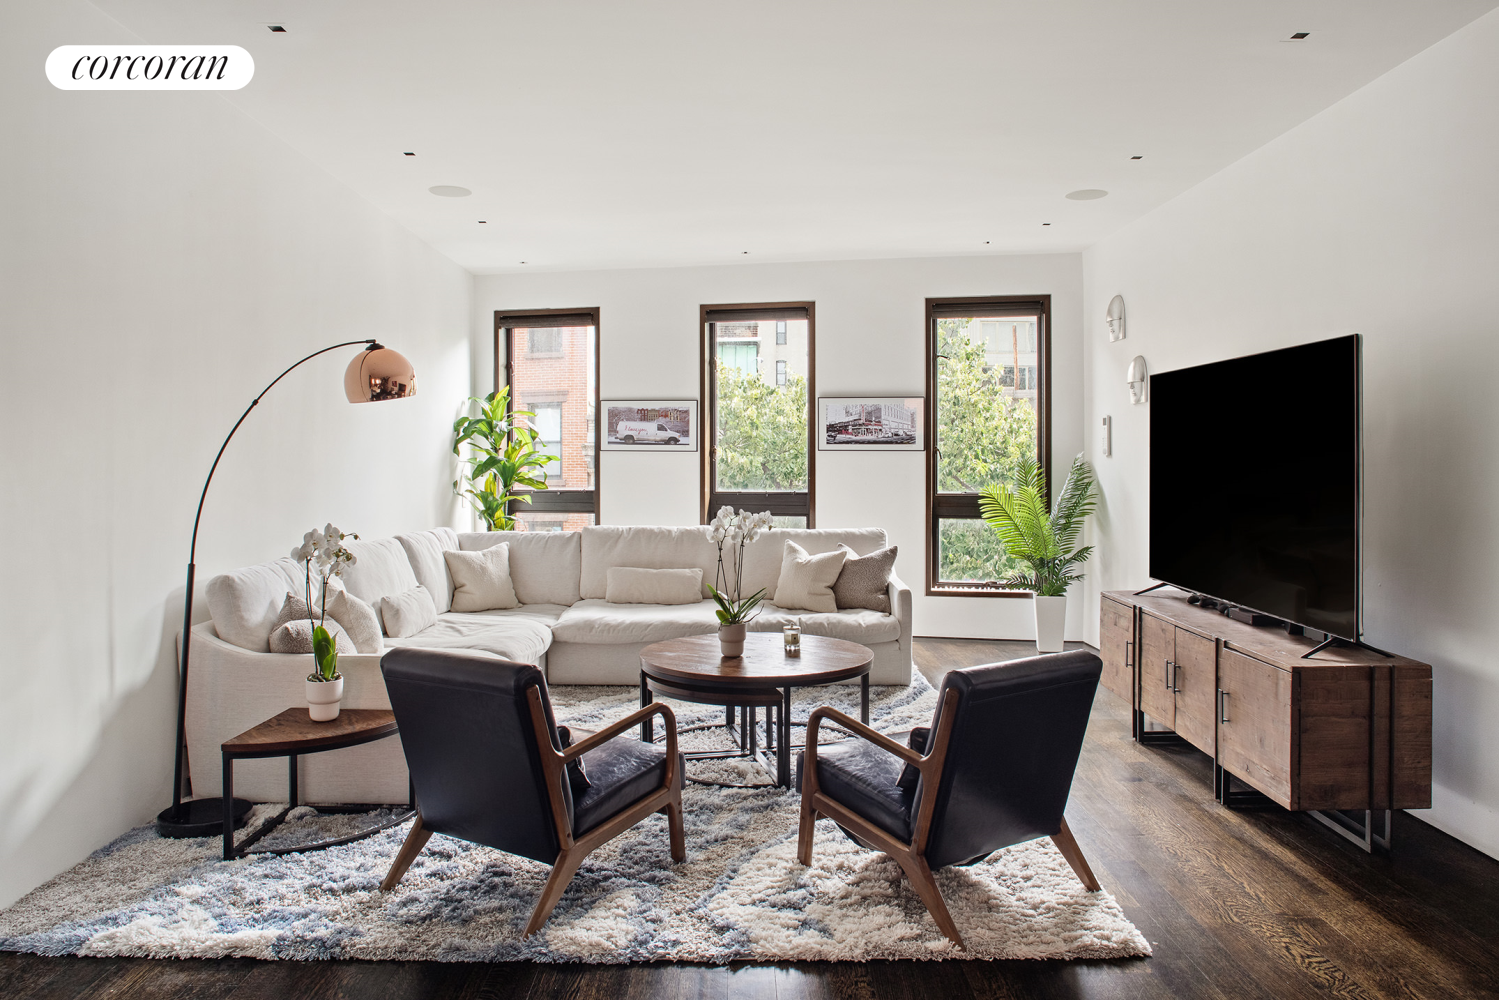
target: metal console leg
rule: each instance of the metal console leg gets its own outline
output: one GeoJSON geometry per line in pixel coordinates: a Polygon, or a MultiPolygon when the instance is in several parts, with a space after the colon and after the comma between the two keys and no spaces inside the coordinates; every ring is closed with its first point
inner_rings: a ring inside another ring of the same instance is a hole
{"type": "Polygon", "coordinates": [[[1308,815],[1340,836],[1360,847],[1367,853],[1372,853],[1376,846],[1388,852],[1392,847],[1392,810],[1307,810],[1308,815]],[[1383,835],[1375,833],[1375,816],[1383,813],[1383,835]],[[1349,812],[1363,814],[1363,823],[1359,823],[1348,816],[1349,812]]]}
{"type": "Polygon", "coordinates": [[[234,835],[233,798],[233,757],[225,754],[223,758],[222,791],[223,805],[223,860],[231,860],[234,856],[234,848],[233,839],[234,835]]]}

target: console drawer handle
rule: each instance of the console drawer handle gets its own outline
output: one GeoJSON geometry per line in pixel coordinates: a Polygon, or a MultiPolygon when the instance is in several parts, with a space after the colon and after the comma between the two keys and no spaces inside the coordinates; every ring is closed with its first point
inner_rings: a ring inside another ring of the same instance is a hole
{"type": "Polygon", "coordinates": [[[1165,661],[1165,669],[1164,674],[1166,690],[1174,690],[1174,672],[1176,665],[1173,661],[1169,659],[1165,661]]]}
{"type": "Polygon", "coordinates": [[[1225,724],[1230,723],[1226,713],[1227,700],[1229,696],[1228,690],[1218,688],[1219,710],[1219,722],[1225,724]]]}

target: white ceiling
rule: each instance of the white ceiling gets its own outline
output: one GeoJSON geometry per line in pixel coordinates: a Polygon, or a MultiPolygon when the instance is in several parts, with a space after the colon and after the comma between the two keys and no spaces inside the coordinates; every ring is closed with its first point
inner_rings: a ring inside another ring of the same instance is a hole
{"type": "Polygon", "coordinates": [[[475,272],[1078,250],[1197,183],[1493,8],[1499,0],[758,0],[426,0],[92,0],[147,42],[241,44],[258,65],[253,83],[226,98],[440,251],[475,272]],[[435,184],[467,187],[472,197],[443,199],[427,192],[435,184]],[[1106,189],[1106,199],[1071,202],[1064,194],[1080,188],[1106,189]]]}

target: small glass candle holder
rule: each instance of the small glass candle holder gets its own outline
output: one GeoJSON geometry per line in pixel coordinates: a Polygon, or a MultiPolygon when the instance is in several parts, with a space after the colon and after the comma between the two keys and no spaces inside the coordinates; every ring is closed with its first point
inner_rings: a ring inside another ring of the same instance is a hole
{"type": "Polygon", "coordinates": [[[801,649],[801,627],[796,624],[783,625],[783,638],[785,653],[789,656],[799,656],[801,649]]]}

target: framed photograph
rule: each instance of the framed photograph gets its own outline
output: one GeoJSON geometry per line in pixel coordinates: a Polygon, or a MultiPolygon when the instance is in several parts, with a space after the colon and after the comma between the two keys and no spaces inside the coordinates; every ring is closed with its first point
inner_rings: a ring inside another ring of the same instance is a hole
{"type": "Polygon", "coordinates": [[[604,413],[602,450],[635,451],[697,451],[699,431],[698,400],[603,400],[599,403],[604,413]]]}
{"type": "Polygon", "coordinates": [[[818,449],[828,451],[874,451],[891,450],[924,451],[924,396],[904,396],[900,397],[822,397],[818,399],[819,426],[818,449]]]}

